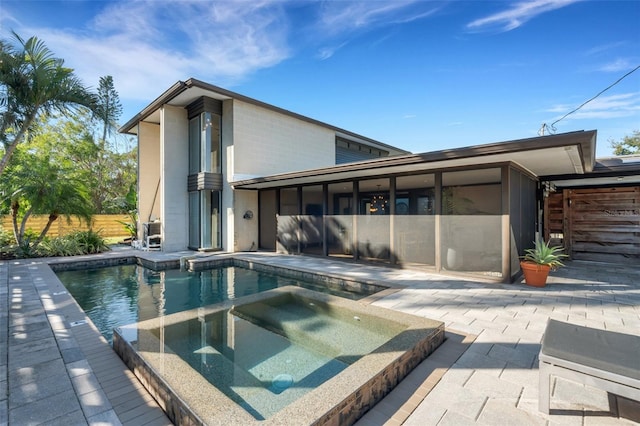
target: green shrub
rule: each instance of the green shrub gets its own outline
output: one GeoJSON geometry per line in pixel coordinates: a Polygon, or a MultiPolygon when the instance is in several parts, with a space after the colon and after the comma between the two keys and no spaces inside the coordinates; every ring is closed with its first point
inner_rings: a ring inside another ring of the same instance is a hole
{"type": "Polygon", "coordinates": [[[98,232],[91,230],[86,231],[76,231],[68,236],[78,242],[78,244],[84,254],[90,254],[99,253],[110,250],[110,248],[103,237],[98,232]]]}
{"type": "Polygon", "coordinates": [[[47,257],[70,256],[83,254],[83,253],[79,245],[76,241],[65,236],[63,237],[45,238],[38,247],[37,250],[39,256],[47,257]]]}
{"type": "Polygon", "coordinates": [[[86,231],[75,231],[65,236],[50,238],[45,238],[38,247],[37,252],[39,256],[49,257],[66,256],[101,253],[110,249],[104,238],[97,232],[90,230],[86,231]]]}
{"type": "Polygon", "coordinates": [[[6,230],[1,226],[0,227],[0,248],[2,248],[13,245],[15,242],[14,236],[13,235],[10,231],[6,230]]]}
{"type": "Polygon", "coordinates": [[[12,233],[0,227],[0,259],[12,259],[16,257],[16,251],[15,240],[12,233]]]}

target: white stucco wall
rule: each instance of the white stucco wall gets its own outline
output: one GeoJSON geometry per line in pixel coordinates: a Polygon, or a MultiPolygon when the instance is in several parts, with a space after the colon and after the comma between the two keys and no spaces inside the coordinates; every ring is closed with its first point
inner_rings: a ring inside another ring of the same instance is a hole
{"type": "Polygon", "coordinates": [[[234,226],[236,230],[234,233],[234,242],[233,251],[242,251],[257,250],[259,241],[258,238],[258,216],[258,191],[239,190],[234,193],[235,219],[234,226]],[[251,211],[252,217],[244,218],[244,214],[251,211]]]}
{"type": "Polygon", "coordinates": [[[223,250],[228,251],[234,251],[235,241],[235,213],[234,200],[235,198],[233,190],[229,183],[232,182],[234,154],[234,133],[233,110],[233,100],[227,100],[223,102],[222,127],[223,176],[224,174],[222,194],[222,232],[223,250]]]}
{"type": "Polygon", "coordinates": [[[235,100],[233,102],[234,152],[235,160],[232,179],[243,179],[249,177],[256,177],[320,167],[335,165],[335,132],[331,130],[309,123],[254,105],[235,100]]]}
{"type": "Polygon", "coordinates": [[[163,251],[169,251],[185,250],[188,245],[188,193],[187,189],[188,167],[188,119],[186,109],[164,105],[161,110],[160,140],[161,148],[161,213],[160,218],[162,222],[163,238],[163,251]]]}
{"type": "MultiPolygon", "coordinates": [[[[158,186],[160,179],[160,126],[152,123],[140,122],[138,128],[138,170],[144,171],[138,174],[138,205],[139,219],[140,223],[149,221],[151,217],[159,217],[161,213],[160,198],[158,186]],[[156,197],[156,190],[158,190],[158,193],[156,197]]],[[[142,228],[140,225],[139,230],[139,238],[142,238],[142,228]]]]}

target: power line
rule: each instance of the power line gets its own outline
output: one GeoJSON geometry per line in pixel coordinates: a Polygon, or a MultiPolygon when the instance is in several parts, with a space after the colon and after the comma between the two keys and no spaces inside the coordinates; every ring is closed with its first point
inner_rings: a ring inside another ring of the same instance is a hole
{"type": "Polygon", "coordinates": [[[594,100],[602,94],[616,85],[625,78],[634,72],[640,69],[640,65],[639,65],[621,77],[613,83],[588,100],[583,103],[579,106],[552,123],[550,126],[543,122],[541,129],[539,130],[539,134],[544,135],[545,129],[550,129],[550,131],[554,132],[556,131],[555,124],[562,120],[568,116],[576,112],[590,102],[594,100]]]}

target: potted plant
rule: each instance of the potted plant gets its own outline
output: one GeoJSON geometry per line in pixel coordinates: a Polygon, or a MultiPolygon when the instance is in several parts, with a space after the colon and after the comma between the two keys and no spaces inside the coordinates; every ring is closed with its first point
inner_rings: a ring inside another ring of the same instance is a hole
{"type": "Polygon", "coordinates": [[[527,249],[520,263],[525,279],[527,285],[538,287],[545,287],[550,270],[555,270],[564,265],[560,259],[569,257],[562,252],[563,248],[559,246],[550,247],[548,242],[536,239],[534,248],[527,249]]]}

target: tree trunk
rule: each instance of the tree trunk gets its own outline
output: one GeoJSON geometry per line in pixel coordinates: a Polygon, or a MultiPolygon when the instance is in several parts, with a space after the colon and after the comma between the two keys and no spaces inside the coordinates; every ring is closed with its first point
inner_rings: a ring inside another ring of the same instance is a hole
{"type": "Polygon", "coordinates": [[[27,131],[34,121],[39,107],[38,107],[28,115],[25,121],[13,140],[13,143],[5,145],[5,151],[3,156],[0,160],[0,175],[2,175],[3,171],[8,163],[15,150],[17,146],[22,140],[27,131]]]}
{"type": "Polygon", "coordinates": [[[19,205],[18,201],[13,201],[11,204],[11,215],[12,223],[14,238],[16,242],[16,244],[20,245],[20,237],[17,220],[17,216],[19,209],[19,205]]]}
{"type": "Polygon", "coordinates": [[[52,224],[59,216],[56,214],[50,214],[46,226],[45,226],[40,234],[33,244],[32,248],[35,249],[42,241],[50,228],[52,224]]]}

